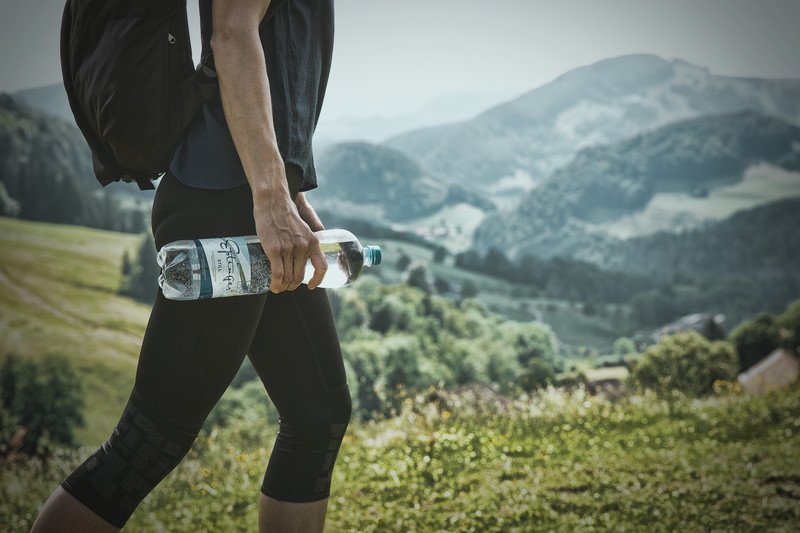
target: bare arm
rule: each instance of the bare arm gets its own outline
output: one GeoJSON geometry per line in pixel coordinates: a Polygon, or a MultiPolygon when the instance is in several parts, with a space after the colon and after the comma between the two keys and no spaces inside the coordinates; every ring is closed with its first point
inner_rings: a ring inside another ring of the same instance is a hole
{"type": "Polygon", "coordinates": [[[226,119],[253,195],[254,218],[258,235],[272,266],[272,281],[269,290],[276,292],[295,289],[303,279],[306,261],[310,257],[316,273],[307,285],[313,289],[321,281],[327,267],[317,237],[301,216],[289,195],[284,163],[279,152],[274,130],[270,90],[263,49],[257,29],[271,0],[213,0],[212,9],[213,33],[211,43],[220,86],[221,99],[226,119]]]}

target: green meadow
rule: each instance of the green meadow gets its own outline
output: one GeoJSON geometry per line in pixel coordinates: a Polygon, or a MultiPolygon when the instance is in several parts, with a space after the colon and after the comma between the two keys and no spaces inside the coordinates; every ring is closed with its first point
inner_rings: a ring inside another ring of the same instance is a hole
{"type": "MultiPolygon", "coordinates": [[[[352,419],[334,471],[326,531],[458,531],[623,530],[627,531],[796,530],[800,519],[800,386],[757,397],[746,396],[735,385],[720,383],[713,395],[698,400],[676,395],[667,399],[631,392],[618,397],[590,396],[581,387],[570,392],[550,387],[529,394],[501,395],[495,388],[474,384],[443,390],[431,388],[405,397],[398,412],[369,421],[352,419]]],[[[122,254],[135,251],[139,237],[118,233],[0,218],[0,362],[11,354],[32,358],[59,353],[70,360],[82,377],[86,424],[77,430],[78,449],[62,448],[46,459],[22,458],[0,462],[0,531],[27,531],[39,508],[56,484],[109,435],[131,389],[142,334],[149,315],[148,307],[118,295],[122,254]]],[[[251,531],[256,529],[258,491],[278,426],[263,390],[257,380],[225,395],[225,416],[204,428],[186,459],[141,503],[126,531],[251,531]]],[[[532,296],[516,298],[513,284],[430,261],[432,251],[409,243],[379,240],[387,260],[376,273],[389,284],[403,279],[393,260],[402,249],[415,260],[428,261],[431,273],[474,280],[482,290],[476,299],[495,312],[516,313],[521,321],[542,313],[562,340],[575,346],[612,344],[611,327],[598,317],[588,318],[562,302],[549,302],[532,296]]],[[[607,369],[593,377],[625,377],[616,369],[607,369]]]]}

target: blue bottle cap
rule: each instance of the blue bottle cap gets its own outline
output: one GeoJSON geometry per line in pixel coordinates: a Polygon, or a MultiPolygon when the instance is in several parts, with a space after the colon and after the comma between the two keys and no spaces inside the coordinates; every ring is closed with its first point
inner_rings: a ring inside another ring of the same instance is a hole
{"type": "Polygon", "coordinates": [[[365,253],[365,258],[368,257],[370,266],[374,266],[381,263],[382,256],[381,251],[379,246],[375,245],[367,245],[364,247],[365,253]]]}

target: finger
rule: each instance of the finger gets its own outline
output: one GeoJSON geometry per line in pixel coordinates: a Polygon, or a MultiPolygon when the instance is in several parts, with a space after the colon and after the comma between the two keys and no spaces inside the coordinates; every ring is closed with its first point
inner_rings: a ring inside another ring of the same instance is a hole
{"type": "Polygon", "coordinates": [[[309,227],[314,231],[319,231],[324,229],[322,222],[316,214],[314,210],[309,208],[309,221],[310,219],[309,227]]]}
{"type": "Polygon", "coordinates": [[[293,272],[292,283],[289,285],[288,290],[294,290],[303,282],[305,267],[307,259],[307,255],[301,251],[293,257],[293,272]]]}
{"type": "Polygon", "coordinates": [[[316,212],[311,205],[306,202],[301,211],[301,218],[308,224],[309,228],[313,231],[319,231],[325,229],[319,217],[316,212]]]}
{"type": "Polygon", "coordinates": [[[309,289],[315,289],[322,281],[328,268],[327,262],[319,244],[315,245],[310,257],[312,265],[314,268],[314,273],[308,284],[309,289]]]}
{"type": "Polygon", "coordinates": [[[281,256],[276,249],[270,249],[267,253],[271,268],[271,272],[270,291],[275,292],[280,292],[284,270],[281,256]]]}
{"type": "Polygon", "coordinates": [[[292,272],[293,267],[292,264],[291,251],[286,251],[281,255],[281,259],[283,267],[283,277],[282,275],[280,290],[283,291],[287,290],[291,282],[292,272]]]}

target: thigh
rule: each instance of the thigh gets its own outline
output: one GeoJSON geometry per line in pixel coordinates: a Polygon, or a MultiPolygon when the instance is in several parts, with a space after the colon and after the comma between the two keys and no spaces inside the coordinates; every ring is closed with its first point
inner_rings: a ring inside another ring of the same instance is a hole
{"type": "MultiPolygon", "coordinates": [[[[156,297],[144,337],[137,369],[135,387],[145,400],[171,422],[190,429],[199,428],[238,370],[257,327],[267,294],[230,297],[192,301],[167,300],[156,286],[156,297]]],[[[159,185],[154,202],[152,220],[156,249],[174,240],[255,234],[252,214],[252,201],[248,185],[228,190],[210,190],[187,187],[168,173],[159,185]]]]}
{"type": "Polygon", "coordinates": [[[167,300],[159,290],[144,337],[136,373],[135,387],[142,397],[167,420],[190,431],[196,431],[227,388],[240,366],[256,329],[264,304],[264,295],[231,297],[185,302],[167,300]]]}
{"type": "Polygon", "coordinates": [[[309,289],[302,283],[296,290],[277,293],[269,293],[259,323],[248,352],[250,358],[269,395],[284,419],[303,412],[310,405],[319,405],[319,399],[327,397],[330,392],[347,386],[345,371],[339,340],[328,295],[324,288],[309,289]]]}

